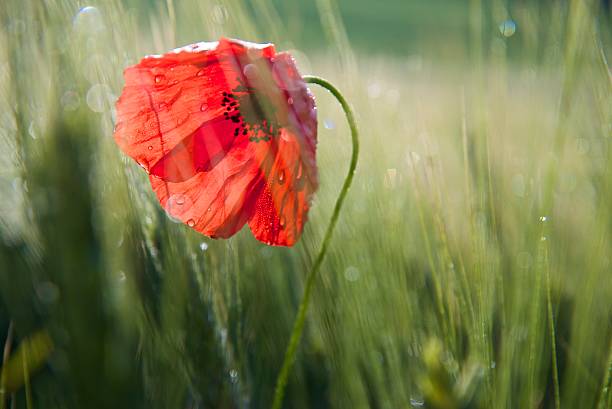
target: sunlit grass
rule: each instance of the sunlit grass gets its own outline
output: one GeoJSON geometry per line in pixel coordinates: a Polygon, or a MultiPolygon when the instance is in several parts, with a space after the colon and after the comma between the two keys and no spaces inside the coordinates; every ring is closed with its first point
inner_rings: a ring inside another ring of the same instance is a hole
{"type": "Polygon", "coordinates": [[[318,74],[337,84],[354,106],[362,136],[362,153],[357,173],[314,294],[304,336],[286,393],[285,407],[572,408],[607,408],[611,406],[612,330],[612,249],[611,82],[605,56],[610,43],[609,18],[594,2],[571,1],[562,6],[527,1],[508,9],[505,2],[465,1],[463,39],[444,44],[428,40],[428,31],[419,36],[422,52],[365,54],[345,32],[333,1],[316,1],[326,43],[316,46],[290,37],[291,29],[270,1],[99,2],[10,0],[0,6],[0,341],[4,340],[11,321],[15,328],[13,353],[46,328],[55,348],[44,369],[22,377],[26,384],[5,392],[19,407],[108,407],[201,408],[268,407],[307,273],[318,248],[349,161],[351,145],[342,112],[329,95],[314,88],[320,120],[318,154],[321,184],[302,239],[293,249],[266,247],[244,231],[227,241],[212,241],[169,219],[157,203],[142,169],[121,154],[113,142],[113,104],[123,85],[122,70],[144,55],[223,35],[276,43],[279,49],[293,49],[304,74],[318,74]],[[516,19],[516,33],[498,29],[500,22],[516,19]]]}

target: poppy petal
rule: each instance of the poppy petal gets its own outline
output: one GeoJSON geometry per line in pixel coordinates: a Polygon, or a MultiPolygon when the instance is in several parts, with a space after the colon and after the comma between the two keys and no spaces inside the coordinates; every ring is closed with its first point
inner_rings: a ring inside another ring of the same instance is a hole
{"type": "Polygon", "coordinates": [[[293,246],[300,237],[306,222],[312,196],[319,182],[313,176],[317,173],[307,170],[309,166],[302,155],[300,144],[296,135],[284,129],[278,140],[271,142],[267,152],[262,152],[264,148],[260,150],[259,155],[267,155],[269,157],[259,160],[265,180],[257,198],[253,214],[248,223],[255,237],[266,244],[272,245],[293,246]]]}
{"type": "Polygon", "coordinates": [[[170,182],[178,182],[187,180],[198,172],[211,170],[227,153],[235,140],[234,127],[232,123],[222,117],[206,122],[190,135],[184,139],[150,168],[150,174],[170,182]]]}
{"type": "Polygon", "coordinates": [[[261,187],[261,172],[246,142],[238,149],[234,149],[209,171],[196,173],[192,178],[178,182],[169,182],[151,174],[150,181],[160,203],[165,209],[169,216],[184,223],[205,235],[212,237],[230,237],[242,228],[252,214],[255,201],[261,187]]]}
{"type": "Polygon", "coordinates": [[[117,110],[117,122],[114,135],[116,141],[123,151],[134,159],[149,172],[164,156],[168,154],[179,144],[189,145],[189,141],[183,142],[184,139],[193,136],[204,123],[222,117],[224,110],[222,104],[223,92],[229,92],[240,84],[241,70],[241,63],[244,59],[268,57],[274,54],[274,48],[271,44],[261,45],[257,48],[247,48],[248,43],[225,39],[221,39],[218,43],[200,43],[180,48],[163,55],[154,55],[143,58],[139,63],[124,70],[125,86],[116,106],[117,110]]]}

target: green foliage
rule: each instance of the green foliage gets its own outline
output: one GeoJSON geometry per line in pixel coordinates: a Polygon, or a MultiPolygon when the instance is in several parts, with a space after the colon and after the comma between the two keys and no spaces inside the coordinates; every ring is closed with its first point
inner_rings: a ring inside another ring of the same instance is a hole
{"type": "Polygon", "coordinates": [[[144,55],[223,35],[277,43],[279,49],[292,49],[304,74],[318,74],[337,84],[354,106],[362,136],[362,153],[357,173],[315,287],[304,333],[283,403],[289,408],[517,408],[608,408],[611,402],[612,334],[612,246],[611,83],[606,58],[610,45],[610,18],[595,1],[535,2],[369,1],[272,2],[268,0],[92,1],[88,10],[77,0],[7,1],[0,4],[0,343],[6,345],[2,375],[10,372],[15,388],[3,383],[0,406],[53,408],[268,408],[307,274],[320,243],[348,164],[351,147],[341,110],[327,94],[315,89],[320,121],[318,154],[321,183],[303,238],[293,249],[265,247],[245,231],[226,241],[210,240],[171,220],[158,205],[142,169],[123,156],[113,142],[113,104],[122,87],[122,69],[144,55]],[[516,33],[497,27],[508,18],[516,22],[516,33]],[[6,337],[11,322],[15,336],[6,337]]]}

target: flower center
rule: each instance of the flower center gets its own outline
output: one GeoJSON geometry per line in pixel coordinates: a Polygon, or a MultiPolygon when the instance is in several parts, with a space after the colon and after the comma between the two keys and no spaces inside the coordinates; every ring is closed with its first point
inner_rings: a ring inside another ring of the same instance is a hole
{"type": "Polygon", "coordinates": [[[280,125],[276,117],[276,109],[270,98],[266,96],[264,92],[258,92],[256,88],[240,85],[229,92],[223,92],[223,98],[221,105],[225,108],[224,115],[226,120],[231,121],[235,124],[234,137],[241,135],[248,135],[251,142],[269,141],[274,137],[278,136],[280,132],[280,125]]]}

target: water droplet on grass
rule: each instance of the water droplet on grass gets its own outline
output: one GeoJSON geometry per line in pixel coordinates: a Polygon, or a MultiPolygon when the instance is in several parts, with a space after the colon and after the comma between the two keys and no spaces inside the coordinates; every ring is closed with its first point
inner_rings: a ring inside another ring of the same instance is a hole
{"type": "Polygon", "coordinates": [[[34,122],[35,121],[31,121],[29,126],[28,128],[28,132],[30,136],[34,139],[38,138],[37,137],[36,126],[34,122]]]}
{"type": "Polygon", "coordinates": [[[410,405],[413,407],[424,407],[425,404],[423,399],[421,398],[410,398],[410,405]]]}
{"type": "Polygon", "coordinates": [[[201,250],[202,251],[206,251],[208,248],[208,244],[206,242],[202,242],[202,244],[201,242],[199,246],[201,250]]]}
{"type": "Polygon", "coordinates": [[[382,92],[382,89],[380,85],[376,82],[374,82],[369,85],[367,89],[368,96],[372,99],[376,99],[380,97],[382,92]]]}
{"type": "Polygon", "coordinates": [[[78,94],[76,92],[72,91],[66,91],[61,98],[60,102],[64,110],[69,111],[73,111],[77,109],[80,103],[78,94]]]}
{"type": "Polygon", "coordinates": [[[358,280],[360,276],[360,272],[357,268],[353,266],[350,266],[344,271],[345,279],[351,282],[354,282],[358,280]]]}
{"type": "Polygon", "coordinates": [[[78,32],[84,34],[97,34],[105,30],[104,20],[100,11],[95,7],[91,6],[87,6],[80,9],[74,17],[73,20],[73,28],[78,32]]]}
{"type": "Polygon", "coordinates": [[[505,37],[510,37],[515,34],[516,30],[516,24],[512,19],[508,19],[499,24],[499,29],[500,33],[505,37]]]}
{"type": "Polygon", "coordinates": [[[92,111],[100,113],[107,111],[112,107],[114,99],[115,99],[109,86],[105,84],[94,84],[88,91],[86,97],[86,101],[88,106],[92,111]]]}
{"type": "Polygon", "coordinates": [[[53,283],[49,281],[44,281],[39,283],[36,287],[36,293],[38,297],[43,303],[47,304],[51,304],[55,302],[59,297],[59,290],[57,286],[53,283]]]}

